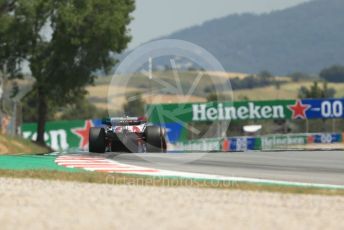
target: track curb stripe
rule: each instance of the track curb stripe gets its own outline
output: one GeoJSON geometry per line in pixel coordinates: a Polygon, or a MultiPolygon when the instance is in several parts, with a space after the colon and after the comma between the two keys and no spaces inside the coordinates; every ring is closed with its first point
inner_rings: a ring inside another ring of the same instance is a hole
{"type": "Polygon", "coordinates": [[[208,174],[194,173],[176,171],[164,170],[153,168],[149,168],[133,165],[119,163],[119,162],[105,158],[99,157],[83,157],[82,155],[74,156],[63,155],[56,158],[55,161],[57,165],[72,168],[80,168],[91,171],[114,173],[124,173],[130,175],[140,175],[169,179],[190,179],[200,181],[207,181],[215,183],[221,182],[234,183],[245,183],[265,185],[276,186],[298,187],[303,188],[333,189],[338,190],[344,190],[344,185],[321,184],[315,183],[309,183],[286,181],[264,179],[240,177],[232,177],[208,174]]]}
{"type": "Polygon", "coordinates": [[[85,170],[92,171],[100,172],[119,173],[159,173],[161,170],[156,169],[130,165],[124,164],[102,157],[92,157],[79,155],[75,156],[66,155],[62,155],[55,159],[55,163],[61,166],[72,168],[81,168],[85,170]]]}

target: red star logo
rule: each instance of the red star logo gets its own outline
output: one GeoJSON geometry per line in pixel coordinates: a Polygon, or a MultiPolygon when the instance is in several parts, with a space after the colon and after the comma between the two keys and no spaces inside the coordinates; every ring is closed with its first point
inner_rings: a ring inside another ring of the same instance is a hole
{"type": "Polygon", "coordinates": [[[301,100],[298,100],[295,105],[289,105],[288,107],[292,112],[292,119],[296,119],[298,118],[305,119],[307,118],[305,113],[310,107],[310,105],[306,105],[302,104],[301,100]]]}
{"type": "Polygon", "coordinates": [[[314,136],[308,136],[307,139],[307,143],[314,143],[314,136]]]}
{"type": "Polygon", "coordinates": [[[88,147],[89,141],[89,131],[92,126],[93,128],[93,125],[92,120],[86,120],[85,122],[85,126],[82,128],[78,128],[72,129],[72,132],[81,138],[79,146],[80,148],[85,149],[88,147]]]}

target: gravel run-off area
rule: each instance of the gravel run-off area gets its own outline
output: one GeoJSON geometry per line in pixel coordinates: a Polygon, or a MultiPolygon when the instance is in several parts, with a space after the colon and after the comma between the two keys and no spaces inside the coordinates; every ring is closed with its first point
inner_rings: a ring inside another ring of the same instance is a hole
{"type": "Polygon", "coordinates": [[[308,195],[246,191],[226,189],[213,189],[182,187],[155,187],[128,185],[120,185],[81,183],[28,179],[22,179],[0,178],[0,225],[2,230],[7,229],[234,229],[344,229],[344,197],[338,196],[308,195]]]}

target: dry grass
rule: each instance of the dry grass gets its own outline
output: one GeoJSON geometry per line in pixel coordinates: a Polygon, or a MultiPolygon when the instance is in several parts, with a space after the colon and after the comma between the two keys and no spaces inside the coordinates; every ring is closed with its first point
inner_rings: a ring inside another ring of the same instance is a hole
{"type": "Polygon", "coordinates": [[[197,76],[197,72],[183,72],[179,73],[179,76],[183,90],[183,93],[175,93],[180,89],[173,89],[177,86],[172,71],[164,71],[162,72],[153,72],[153,78],[158,80],[149,81],[147,76],[138,73],[131,76],[116,76],[116,85],[110,85],[112,77],[103,77],[97,79],[94,86],[87,87],[89,101],[99,108],[103,109],[107,109],[107,103],[108,93],[110,94],[110,98],[114,99],[110,107],[115,111],[120,111],[126,101],[126,95],[138,92],[143,94],[143,98],[146,102],[151,101],[154,103],[173,103],[196,102],[201,102],[206,101],[204,92],[204,88],[212,84],[212,80],[219,82],[224,82],[223,78],[215,76],[210,77],[206,72],[198,83],[194,93],[188,97],[187,92],[196,80],[197,76]],[[153,90],[153,98],[150,97],[151,90],[153,90]],[[162,84],[162,82],[168,84],[166,85],[162,84]]]}
{"type": "MultiPolygon", "coordinates": [[[[121,85],[122,80],[119,86],[109,86],[111,81],[111,77],[106,77],[98,78],[94,86],[87,87],[89,94],[88,99],[99,108],[103,109],[107,109],[107,99],[109,89],[116,101],[116,108],[121,109],[123,104],[126,102],[126,95],[134,92],[141,92],[146,102],[150,101],[149,94],[149,82],[146,76],[138,74],[131,77],[128,83],[121,85]]],[[[298,91],[301,86],[309,87],[313,84],[312,81],[308,81],[292,82],[290,78],[281,76],[275,78],[286,83],[281,85],[279,90],[274,86],[263,87],[251,89],[236,90],[233,92],[234,96],[234,100],[238,101],[248,97],[251,100],[263,100],[286,99],[296,99],[298,95],[298,91]]],[[[195,92],[192,96],[188,98],[182,95],[155,93],[153,103],[173,103],[196,102],[205,102],[207,94],[204,91],[205,87],[211,85],[213,80],[216,82],[223,82],[223,79],[244,78],[249,74],[241,73],[207,72],[206,72],[199,83],[198,87],[196,87],[195,92]]],[[[186,89],[183,91],[187,91],[195,80],[198,74],[195,71],[180,73],[181,84],[186,89]]],[[[154,78],[157,78],[165,82],[175,85],[173,74],[171,71],[154,72],[153,74],[154,78]]],[[[328,87],[336,89],[336,97],[344,97],[344,83],[334,84],[329,82],[328,87]]],[[[154,89],[158,89],[163,87],[155,82],[151,87],[154,89]]]]}
{"type": "Polygon", "coordinates": [[[225,72],[211,71],[206,72],[211,76],[219,77],[224,78],[230,79],[237,78],[241,79],[244,78],[249,75],[249,74],[233,72],[225,72]]]}
{"type": "Polygon", "coordinates": [[[2,135],[0,135],[0,154],[25,154],[48,153],[49,149],[38,145],[29,140],[23,139],[19,137],[13,137],[2,135]]]}
{"type": "Polygon", "coordinates": [[[285,88],[288,85],[284,85],[278,90],[273,86],[264,87],[252,89],[249,89],[237,90],[233,92],[236,101],[243,100],[241,99],[246,97],[251,100],[265,100],[286,99],[296,99],[297,97],[297,89],[293,90],[285,88]]]}
{"type": "Polygon", "coordinates": [[[113,86],[105,85],[97,85],[93,86],[90,86],[85,89],[89,92],[89,97],[107,98],[109,89],[115,94],[123,95],[123,94],[135,92],[139,91],[137,88],[129,87],[113,86]]]}
{"type": "Polygon", "coordinates": [[[189,179],[171,178],[155,177],[118,174],[110,174],[94,172],[65,172],[59,171],[37,170],[0,170],[0,177],[27,178],[33,178],[45,180],[52,180],[73,181],[91,183],[121,185],[155,186],[180,187],[210,188],[219,189],[245,190],[250,191],[263,191],[284,193],[301,194],[335,195],[344,195],[344,190],[334,190],[318,188],[297,187],[281,186],[261,184],[230,182],[222,182],[207,180],[197,180],[189,179]]]}
{"type": "MultiPolygon", "coordinates": [[[[251,75],[246,73],[230,72],[224,72],[208,71],[207,73],[211,76],[220,77],[224,78],[231,79],[237,78],[242,79],[248,76],[250,76],[251,75]]],[[[289,82],[291,81],[290,77],[282,76],[276,76],[276,80],[280,81],[284,81],[289,82]]]]}
{"type": "MultiPolygon", "coordinates": [[[[308,88],[314,83],[310,81],[304,81],[302,82],[293,82],[282,84],[279,90],[272,86],[250,89],[238,90],[234,91],[235,100],[239,100],[245,96],[252,100],[263,100],[286,99],[296,99],[298,95],[298,90],[303,86],[308,88]]],[[[330,82],[328,85],[329,88],[333,88],[337,91],[335,97],[339,98],[344,97],[344,83],[339,83],[335,84],[330,82]]]]}
{"type": "Polygon", "coordinates": [[[183,95],[179,96],[175,95],[154,95],[151,99],[150,95],[146,94],[143,97],[144,100],[148,102],[151,101],[152,101],[153,104],[170,103],[187,103],[191,101],[194,102],[206,102],[206,99],[202,97],[194,96],[187,96],[183,95]]]}

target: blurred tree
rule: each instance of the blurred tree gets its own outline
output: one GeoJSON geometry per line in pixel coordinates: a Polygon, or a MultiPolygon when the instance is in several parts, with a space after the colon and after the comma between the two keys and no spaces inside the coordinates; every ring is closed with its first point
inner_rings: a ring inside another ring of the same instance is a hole
{"type": "MultiPolygon", "coordinates": [[[[5,97],[8,96],[4,92],[9,79],[19,77],[21,77],[20,73],[19,68],[23,59],[24,54],[23,43],[23,36],[21,36],[21,31],[17,29],[15,22],[15,18],[13,12],[15,6],[16,0],[0,0],[0,117],[9,112],[5,105],[5,97]]],[[[13,98],[17,92],[15,92],[16,88],[12,88],[14,91],[11,92],[10,98],[13,98]]]]}
{"type": "Polygon", "coordinates": [[[90,103],[86,98],[82,97],[83,98],[79,98],[79,100],[72,104],[68,106],[62,111],[62,116],[61,114],[60,119],[68,120],[79,119],[94,119],[98,118],[108,117],[108,113],[107,110],[96,108],[96,106],[90,103]]]}
{"type": "Polygon", "coordinates": [[[319,87],[319,85],[317,81],[314,81],[312,85],[308,88],[304,86],[303,86],[299,89],[298,96],[298,97],[302,99],[305,98],[332,98],[334,97],[336,92],[335,89],[331,88],[328,88],[327,82],[323,82],[323,88],[319,87]]]}
{"type": "Polygon", "coordinates": [[[22,34],[20,30],[18,30],[16,23],[15,24],[16,19],[13,13],[15,6],[16,0],[0,0],[0,73],[1,77],[3,78],[4,74],[8,74],[12,77],[19,73],[19,66],[21,62],[24,55],[23,40],[22,34]],[[6,73],[3,73],[5,69],[6,73]]]}
{"type": "Polygon", "coordinates": [[[279,91],[281,88],[281,82],[277,80],[276,80],[274,85],[276,90],[279,91]]]}
{"type": "MultiPolygon", "coordinates": [[[[95,71],[101,69],[107,72],[112,68],[115,62],[113,53],[118,53],[125,49],[130,39],[127,26],[131,20],[130,14],[134,9],[134,0],[20,0],[16,0],[12,7],[4,10],[9,14],[14,16],[14,24],[9,26],[11,30],[16,29],[21,37],[21,51],[25,53],[24,57],[28,61],[31,72],[36,81],[34,88],[37,102],[38,125],[37,132],[37,142],[44,144],[44,134],[46,119],[50,109],[50,103],[60,106],[71,103],[86,93],[83,87],[93,82],[95,71]]],[[[16,37],[5,38],[8,43],[16,37]]]]}
{"type": "MultiPolygon", "coordinates": [[[[37,122],[38,118],[37,109],[37,90],[33,90],[27,94],[23,99],[21,102],[22,106],[23,122],[37,122]]],[[[47,104],[49,109],[47,113],[46,118],[48,120],[54,120],[55,118],[54,114],[55,115],[58,110],[58,108],[54,102],[50,99],[48,99],[47,104]]]]}
{"type": "Polygon", "coordinates": [[[299,82],[299,81],[304,79],[308,79],[311,77],[307,74],[299,72],[296,72],[289,75],[289,76],[292,80],[294,82],[299,82]]]}
{"type": "Polygon", "coordinates": [[[276,80],[274,75],[268,71],[264,70],[260,72],[257,75],[258,79],[259,77],[263,83],[263,84],[270,85],[268,84],[273,84],[276,88],[279,87],[280,87],[280,82],[276,84],[276,80]]]}
{"type": "Polygon", "coordinates": [[[333,66],[325,69],[320,72],[320,77],[325,80],[329,82],[344,82],[344,66],[336,65],[333,66]]]}
{"type": "MultiPolygon", "coordinates": [[[[65,105],[63,108],[58,107],[53,101],[49,100],[47,102],[49,109],[47,115],[47,119],[50,120],[62,119],[66,120],[89,119],[107,117],[108,115],[107,110],[97,108],[87,100],[84,96],[79,96],[73,103],[65,105]]],[[[34,122],[38,120],[36,97],[37,91],[32,91],[22,100],[23,122],[34,122]]]]}
{"type": "Polygon", "coordinates": [[[263,79],[267,79],[266,80],[274,78],[274,77],[269,71],[265,70],[264,70],[260,72],[259,72],[257,76],[263,79]]]}
{"type": "Polygon", "coordinates": [[[218,102],[216,101],[220,102],[229,101],[230,99],[231,98],[227,96],[226,98],[226,95],[219,93],[210,93],[209,95],[208,93],[206,100],[207,98],[207,102],[218,102]]]}
{"type": "MultiPolygon", "coordinates": [[[[264,74],[265,77],[261,77],[260,75],[248,75],[243,78],[236,77],[231,79],[230,82],[231,85],[233,90],[244,89],[250,89],[274,85],[276,86],[276,81],[278,80],[274,77],[270,77],[270,75],[266,75],[264,74]]],[[[204,92],[208,93],[214,91],[214,87],[212,88],[208,86],[204,88],[204,92]]],[[[279,80],[277,84],[280,86],[285,83],[287,81],[279,80]]]]}
{"type": "Polygon", "coordinates": [[[13,98],[17,96],[19,92],[19,87],[18,83],[14,81],[15,82],[12,82],[10,97],[11,98],[13,98]]]}
{"type": "Polygon", "coordinates": [[[249,101],[250,100],[248,96],[246,95],[239,95],[238,98],[240,101],[249,101]]]}

